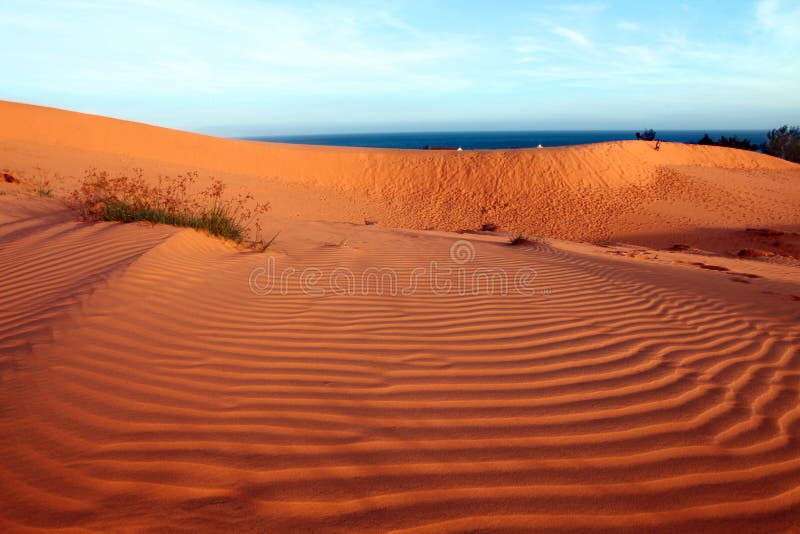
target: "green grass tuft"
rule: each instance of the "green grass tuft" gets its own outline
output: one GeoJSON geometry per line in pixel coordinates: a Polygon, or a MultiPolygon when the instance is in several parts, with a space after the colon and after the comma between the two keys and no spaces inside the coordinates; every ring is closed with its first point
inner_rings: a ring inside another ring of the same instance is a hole
{"type": "MultiPolygon", "coordinates": [[[[255,203],[252,195],[241,195],[231,200],[224,195],[225,184],[215,179],[207,189],[190,196],[190,190],[197,178],[197,173],[190,173],[173,178],[162,178],[156,186],[144,181],[140,170],[135,176],[121,176],[113,178],[104,172],[90,171],[86,175],[82,184],[70,197],[73,206],[85,220],[116,221],[126,223],[141,221],[191,228],[205,232],[210,235],[242,243],[248,235],[250,225],[258,215],[267,211],[269,205],[255,203]]],[[[273,242],[274,238],[264,246],[263,240],[255,241],[252,246],[263,246],[263,250],[273,242]]],[[[261,228],[256,221],[256,231],[259,236],[261,228]]]]}

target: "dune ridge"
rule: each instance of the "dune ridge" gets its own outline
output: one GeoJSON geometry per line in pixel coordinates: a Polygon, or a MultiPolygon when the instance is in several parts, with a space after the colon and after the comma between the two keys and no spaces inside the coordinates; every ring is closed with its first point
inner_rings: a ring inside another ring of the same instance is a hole
{"type": "MultiPolygon", "coordinates": [[[[267,253],[251,253],[191,230],[145,224],[81,223],[60,201],[26,194],[21,185],[0,184],[0,517],[0,530],[318,532],[794,532],[800,524],[800,282],[798,266],[626,246],[538,240],[511,247],[502,233],[457,234],[350,224],[364,188],[385,180],[392,157],[424,172],[462,155],[269,146],[209,138],[69,114],[46,135],[47,120],[63,116],[44,109],[40,123],[11,137],[7,127],[31,110],[13,105],[21,115],[3,122],[0,151],[24,180],[35,176],[34,162],[60,168],[67,187],[76,179],[68,170],[151,165],[149,172],[177,171],[189,161],[224,166],[209,155],[161,161],[170,155],[164,135],[231,149],[231,161],[252,150],[270,164],[280,150],[309,156],[281,162],[302,165],[295,175],[262,181],[256,156],[224,178],[274,201],[307,200],[298,215],[278,214],[267,222],[287,225],[267,253]],[[368,290],[315,296],[301,285],[300,271],[391,269],[403,284],[432,263],[452,270],[452,288],[444,293],[424,280],[408,293],[368,290]],[[498,270],[511,274],[534,268],[533,292],[501,291],[487,282],[460,291],[459,280],[498,270]],[[283,291],[253,292],[250,276],[270,261],[280,270],[295,269],[283,291]],[[292,181],[303,172],[347,160],[304,186],[292,181]],[[336,198],[329,187],[365,165],[336,198]],[[84,129],[112,137],[82,143],[84,129]],[[332,220],[309,220],[309,214],[332,214],[332,220]]],[[[557,180],[571,180],[576,191],[585,186],[571,173],[586,164],[581,155],[627,154],[634,170],[672,195],[730,210],[731,199],[743,202],[726,222],[795,221],[783,208],[791,205],[795,167],[761,155],[737,154],[723,166],[712,165],[729,151],[684,152],[698,162],[651,168],[647,144],[619,143],[564,149],[475,154],[472,168],[441,189],[448,196],[487,164],[564,155],[557,180]],[[762,187],[749,192],[745,186],[758,177],[762,187]],[[782,204],[763,205],[783,194],[782,204]]],[[[639,180],[634,174],[616,180],[613,166],[599,168],[590,188],[611,198],[639,180]]],[[[424,213],[442,199],[416,205],[412,195],[396,200],[383,214],[424,213]]],[[[615,231],[627,228],[598,206],[586,205],[595,219],[615,231]]],[[[560,184],[555,200],[575,198],[560,184]]],[[[566,222],[573,207],[556,203],[566,222]]],[[[666,227],[677,239],[676,215],[666,227]]]]}
{"type": "Polygon", "coordinates": [[[650,142],[628,141],[559,148],[459,152],[321,147],[222,139],[119,120],[21,104],[0,102],[0,141],[5,166],[59,175],[59,181],[70,185],[90,167],[125,173],[138,166],[151,175],[199,170],[206,178],[214,174],[264,199],[275,199],[276,215],[297,218],[362,222],[366,217],[392,227],[448,230],[476,229],[491,223],[502,230],[562,239],[594,241],[621,239],[647,245],[663,246],[654,234],[712,228],[729,228],[746,222],[767,226],[799,225],[796,207],[800,201],[795,185],[800,178],[800,165],[757,153],[718,147],[664,143],[658,152],[650,142]]]}

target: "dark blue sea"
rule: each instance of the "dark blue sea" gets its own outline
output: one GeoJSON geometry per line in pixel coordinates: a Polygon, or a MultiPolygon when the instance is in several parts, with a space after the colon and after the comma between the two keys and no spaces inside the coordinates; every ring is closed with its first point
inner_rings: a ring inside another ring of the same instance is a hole
{"type": "MultiPolygon", "coordinates": [[[[627,130],[610,130],[608,131],[531,131],[449,132],[371,133],[315,135],[303,135],[248,137],[250,140],[319,145],[387,148],[410,149],[422,149],[432,146],[461,147],[465,150],[478,149],[507,149],[536,147],[540,144],[544,147],[575,145],[610,141],[635,139],[635,131],[627,130]]],[[[664,141],[691,143],[697,143],[706,132],[715,140],[724,135],[748,139],[754,143],[760,144],[766,141],[767,130],[665,130],[657,132],[657,138],[664,141]]]]}

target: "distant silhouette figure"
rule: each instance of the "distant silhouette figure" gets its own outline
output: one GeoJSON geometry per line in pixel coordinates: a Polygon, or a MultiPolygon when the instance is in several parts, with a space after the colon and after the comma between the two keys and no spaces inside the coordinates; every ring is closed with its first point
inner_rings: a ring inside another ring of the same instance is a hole
{"type": "Polygon", "coordinates": [[[640,132],[636,132],[636,138],[637,140],[641,140],[642,138],[642,134],[640,132]]]}
{"type": "Polygon", "coordinates": [[[656,151],[660,150],[660,145],[661,141],[659,140],[656,141],[655,149],[656,151]]]}

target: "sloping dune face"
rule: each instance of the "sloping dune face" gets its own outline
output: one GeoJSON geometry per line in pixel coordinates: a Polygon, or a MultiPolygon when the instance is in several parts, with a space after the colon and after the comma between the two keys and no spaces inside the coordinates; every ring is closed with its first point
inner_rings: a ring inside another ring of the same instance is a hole
{"type": "Polygon", "coordinates": [[[564,239],[594,241],[617,239],[661,246],[669,243],[658,235],[739,226],[798,226],[800,166],[761,154],[731,149],[663,143],[657,152],[652,143],[632,141],[547,149],[455,152],[316,147],[220,139],[89,115],[11,103],[0,103],[0,141],[5,165],[21,169],[38,169],[58,176],[66,183],[91,167],[124,173],[137,166],[152,174],[199,170],[205,177],[216,174],[254,194],[274,201],[276,214],[295,217],[360,222],[369,217],[391,227],[449,230],[476,229],[488,223],[506,231],[564,239]]]}
{"type": "Polygon", "coordinates": [[[15,221],[0,225],[2,393],[0,428],[0,524],[6,530],[64,527],[137,530],[299,531],[516,532],[521,531],[788,532],[800,522],[800,346],[797,302],[765,292],[772,266],[763,265],[751,284],[732,284],[725,274],[695,268],[658,265],[542,245],[510,247],[496,240],[453,241],[450,237],[359,227],[307,224],[290,239],[313,236],[320,240],[265,254],[247,254],[192,231],[106,223],[85,226],[48,207],[2,202],[15,221]],[[375,266],[396,272],[399,289],[366,284],[338,294],[320,283],[312,293],[294,276],[271,288],[266,272],[313,268],[326,275],[344,267],[360,274],[375,266]],[[516,273],[535,268],[534,292],[493,287],[473,274],[488,269],[516,273]],[[457,274],[436,284],[411,284],[414,271],[431,263],[465,273],[463,292],[457,274]],[[325,245],[322,234],[345,231],[348,245],[325,245]]]}
{"type": "MultiPolygon", "coordinates": [[[[548,240],[510,246],[503,235],[414,231],[340,222],[366,213],[417,228],[436,216],[460,226],[459,202],[449,198],[494,199],[496,192],[552,187],[567,203],[582,199],[596,226],[555,201],[548,216],[518,212],[519,220],[548,225],[558,213],[569,232],[630,228],[602,199],[671,184],[658,199],[634,204],[690,229],[692,209],[703,205],[719,225],[773,221],[797,224],[782,208],[798,187],[788,185],[796,166],[745,152],[666,145],[657,153],[645,143],[615,143],[568,149],[451,154],[293,147],[221,140],[83,115],[4,104],[0,150],[9,168],[26,178],[57,171],[67,187],[89,166],[121,172],[137,165],[154,174],[200,169],[272,200],[275,210],[295,218],[266,253],[249,253],[191,230],[141,224],[82,223],[59,201],[24,194],[17,184],[0,184],[0,532],[37,531],[403,532],[797,532],[800,519],[800,274],[794,265],[548,240]],[[668,204],[669,195],[682,195],[684,204],[668,204]],[[729,201],[726,218],[713,210],[729,201]]],[[[516,214],[508,205],[492,214],[516,214]]]]}

